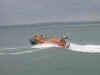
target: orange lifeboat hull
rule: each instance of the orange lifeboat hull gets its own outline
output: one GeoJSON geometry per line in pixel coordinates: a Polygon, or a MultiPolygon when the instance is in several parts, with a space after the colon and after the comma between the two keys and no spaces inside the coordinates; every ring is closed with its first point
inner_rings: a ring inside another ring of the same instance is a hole
{"type": "Polygon", "coordinates": [[[63,43],[62,41],[55,38],[51,38],[47,40],[40,40],[40,43],[46,43],[50,42],[55,43],[59,46],[62,47],[69,48],[70,44],[63,43]],[[65,46],[65,44],[66,44],[66,45],[65,46]]]}

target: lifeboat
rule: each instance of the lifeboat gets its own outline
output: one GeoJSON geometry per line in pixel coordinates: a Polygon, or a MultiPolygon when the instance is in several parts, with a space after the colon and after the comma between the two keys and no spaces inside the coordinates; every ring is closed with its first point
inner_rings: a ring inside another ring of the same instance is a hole
{"type": "Polygon", "coordinates": [[[31,40],[30,41],[31,44],[33,45],[46,43],[54,43],[58,45],[60,47],[69,48],[70,47],[70,43],[67,43],[64,38],[60,39],[60,40],[56,38],[51,38],[45,37],[45,38],[44,40],[43,35],[37,36],[39,35],[35,35],[33,39],[31,40]]]}

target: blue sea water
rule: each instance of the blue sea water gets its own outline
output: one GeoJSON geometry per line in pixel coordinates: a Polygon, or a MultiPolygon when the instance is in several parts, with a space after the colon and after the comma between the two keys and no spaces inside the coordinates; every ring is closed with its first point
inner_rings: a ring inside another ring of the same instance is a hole
{"type": "Polygon", "coordinates": [[[72,23],[73,24],[61,23],[45,23],[41,24],[25,25],[7,26],[1,26],[0,29],[0,74],[3,75],[99,75],[100,73],[100,50],[100,23],[80,23],[76,24],[72,23]],[[53,48],[35,49],[33,49],[31,43],[30,45],[29,40],[36,34],[42,34],[48,36],[49,38],[52,37],[60,38],[64,36],[65,34],[71,38],[72,39],[71,43],[71,47],[69,49],[61,48],[56,48],[58,47],[53,48]]]}

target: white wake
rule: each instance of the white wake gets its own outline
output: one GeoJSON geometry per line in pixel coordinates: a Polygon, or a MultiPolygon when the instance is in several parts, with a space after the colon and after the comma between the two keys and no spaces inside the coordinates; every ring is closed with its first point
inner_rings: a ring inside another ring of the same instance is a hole
{"type": "Polygon", "coordinates": [[[40,48],[41,49],[46,48],[59,47],[57,44],[51,43],[46,43],[42,44],[38,44],[31,47],[34,48],[40,48]]]}
{"type": "MultiPolygon", "coordinates": [[[[50,43],[46,43],[42,44],[38,44],[31,47],[15,48],[8,48],[0,49],[0,55],[19,55],[24,54],[31,53],[39,51],[44,50],[47,48],[60,47],[56,44],[50,43]]],[[[100,53],[100,45],[83,45],[72,43],[70,43],[70,48],[65,50],[69,50],[76,51],[86,53],[100,53]]]]}
{"type": "Polygon", "coordinates": [[[100,45],[95,45],[89,44],[91,45],[87,44],[89,45],[83,45],[72,43],[71,42],[70,47],[69,49],[73,51],[85,52],[92,53],[100,53],[100,45]]]}
{"type": "Polygon", "coordinates": [[[17,55],[30,53],[39,51],[44,50],[47,48],[59,47],[58,46],[57,44],[49,43],[45,43],[43,44],[38,44],[31,47],[27,47],[15,48],[4,48],[0,49],[0,55],[17,55]]]}

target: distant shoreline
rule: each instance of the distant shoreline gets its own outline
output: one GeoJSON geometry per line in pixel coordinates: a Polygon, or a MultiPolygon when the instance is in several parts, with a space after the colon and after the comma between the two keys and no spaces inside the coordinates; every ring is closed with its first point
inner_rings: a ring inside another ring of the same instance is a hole
{"type": "Polygon", "coordinates": [[[10,25],[1,25],[0,27],[17,27],[21,26],[19,27],[28,26],[33,26],[40,25],[41,23],[41,25],[54,24],[63,24],[70,25],[74,25],[78,24],[76,25],[83,24],[100,24],[100,21],[81,21],[83,22],[79,21],[81,22],[41,22],[30,24],[22,24],[10,25]]]}

